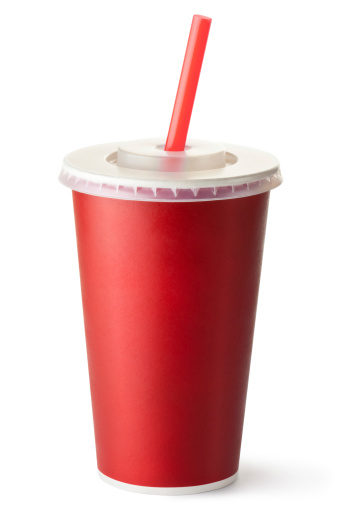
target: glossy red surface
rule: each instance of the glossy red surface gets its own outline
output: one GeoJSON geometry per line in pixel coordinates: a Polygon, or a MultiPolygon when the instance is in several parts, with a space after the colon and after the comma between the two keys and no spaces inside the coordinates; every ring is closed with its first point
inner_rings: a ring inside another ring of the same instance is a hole
{"type": "Polygon", "coordinates": [[[160,487],[178,487],[198,485],[222,480],[234,474],[238,467],[263,248],[269,193],[231,200],[186,203],[140,202],[104,198],[73,192],[86,337],[98,465],[100,472],[116,480],[137,485],[160,487]]]}
{"type": "Polygon", "coordinates": [[[210,18],[194,14],[193,18],[188,41],[180,78],[171,120],[165,147],[165,151],[182,151],[184,150],[197,88],[202,65],[212,19],[210,18]]]}

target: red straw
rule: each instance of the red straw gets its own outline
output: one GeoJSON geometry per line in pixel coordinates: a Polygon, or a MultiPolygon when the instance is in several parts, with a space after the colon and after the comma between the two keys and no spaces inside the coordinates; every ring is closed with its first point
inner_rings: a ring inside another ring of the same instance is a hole
{"type": "Polygon", "coordinates": [[[203,60],[211,23],[211,18],[194,14],[189,37],[182,69],[178,88],[166,143],[165,147],[165,151],[184,151],[186,140],[191,116],[196,92],[203,60]]]}

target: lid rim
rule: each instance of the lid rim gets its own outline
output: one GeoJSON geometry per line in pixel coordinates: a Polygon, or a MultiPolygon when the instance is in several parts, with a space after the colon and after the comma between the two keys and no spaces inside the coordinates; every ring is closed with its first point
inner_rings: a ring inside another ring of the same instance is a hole
{"type": "Polygon", "coordinates": [[[137,201],[170,202],[197,202],[204,201],[223,200],[247,197],[267,192],[281,185],[283,181],[280,171],[269,177],[247,183],[236,185],[218,186],[194,188],[179,188],[173,187],[169,188],[119,185],[106,184],[101,182],[90,182],[66,173],[63,169],[59,176],[60,183],[74,191],[100,197],[137,201]],[[185,198],[181,198],[183,192],[185,198]]]}
{"type": "MultiPolygon", "coordinates": [[[[64,159],[62,168],[59,178],[60,182],[73,190],[92,195],[122,199],[139,200],[172,201],[192,201],[225,199],[248,196],[268,191],[280,185],[282,181],[278,160],[271,154],[243,146],[229,145],[222,143],[216,143],[223,146],[231,160],[229,164],[221,168],[199,170],[166,171],[124,168],[117,166],[115,155],[119,145],[115,143],[108,143],[80,149],[67,155],[64,159]],[[229,188],[235,189],[229,193],[229,188]]],[[[153,143],[160,144],[161,140],[144,140],[137,143],[153,143]]],[[[200,142],[203,149],[207,143],[200,142]]],[[[184,155],[182,159],[188,159],[184,155]]]]}

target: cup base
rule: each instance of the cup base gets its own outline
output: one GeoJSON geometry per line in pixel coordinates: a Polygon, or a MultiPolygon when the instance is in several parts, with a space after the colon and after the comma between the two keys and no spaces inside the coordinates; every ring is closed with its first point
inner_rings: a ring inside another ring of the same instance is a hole
{"type": "Polygon", "coordinates": [[[130,492],[155,495],[163,495],[167,496],[174,495],[194,494],[206,492],[222,488],[228,486],[236,480],[238,472],[231,476],[223,480],[211,483],[196,486],[182,487],[156,487],[140,486],[126,483],[115,480],[103,474],[102,472],[98,471],[99,477],[106,483],[116,487],[130,492]]]}

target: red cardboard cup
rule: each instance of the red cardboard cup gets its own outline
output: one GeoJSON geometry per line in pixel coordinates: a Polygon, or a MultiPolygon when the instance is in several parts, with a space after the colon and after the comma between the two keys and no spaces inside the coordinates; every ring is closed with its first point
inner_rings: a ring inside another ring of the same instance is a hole
{"type": "Polygon", "coordinates": [[[181,494],[202,492],[223,487],[235,480],[238,469],[267,214],[270,191],[282,182],[277,159],[269,154],[249,148],[197,141],[189,143],[184,152],[164,152],[162,139],[119,144],[107,144],[81,149],[65,157],[60,181],[73,190],[73,197],[98,467],[100,476],[108,483],[133,491],[157,494],[181,494]]]}

